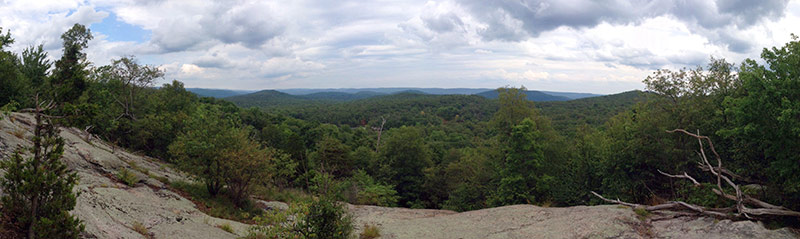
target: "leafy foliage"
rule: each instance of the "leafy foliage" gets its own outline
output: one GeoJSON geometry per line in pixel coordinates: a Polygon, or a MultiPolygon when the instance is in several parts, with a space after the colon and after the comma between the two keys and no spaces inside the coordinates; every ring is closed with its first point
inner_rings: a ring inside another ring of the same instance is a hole
{"type": "Polygon", "coordinates": [[[285,211],[273,211],[262,216],[256,217],[257,226],[251,227],[249,235],[245,238],[329,238],[333,239],[340,238],[349,238],[353,231],[352,220],[352,216],[347,213],[343,205],[328,197],[323,197],[314,200],[310,203],[295,203],[290,206],[289,210],[285,211]]]}
{"type": "Polygon", "coordinates": [[[69,172],[66,165],[60,161],[63,151],[64,141],[58,134],[58,128],[37,108],[33,142],[33,146],[27,149],[31,158],[24,158],[21,150],[16,150],[10,159],[0,162],[0,168],[6,172],[0,180],[3,195],[0,199],[1,204],[0,213],[3,217],[0,226],[5,238],[78,238],[84,227],[81,221],[68,213],[74,208],[76,201],[76,195],[71,191],[78,181],[78,174],[69,172]]]}

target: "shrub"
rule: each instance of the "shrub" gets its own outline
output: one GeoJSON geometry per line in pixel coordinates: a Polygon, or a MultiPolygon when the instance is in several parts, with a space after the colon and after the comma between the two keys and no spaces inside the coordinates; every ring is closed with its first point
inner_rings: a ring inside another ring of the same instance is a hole
{"type": "Polygon", "coordinates": [[[265,214],[256,218],[257,225],[250,229],[250,234],[245,238],[314,238],[337,239],[349,238],[353,230],[352,221],[352,217],[347,213],[342,204],[338,203],[331,197],[323,197],[314,200],[311,204],[301,203],[293,203],[288,211],[277,211],[265,214]]]}
{"type": "Polygon", "coordinates": [[[148,228],[141,223],[137,221],[132,224],[132,229],[138,233],[146,237],[147,238],[152,238],[152,236],[149,231],[148,228]]]}
{"type": "Polygon", "coordinates": [[[228,197],[220,196],[211,196],[204,183],[193,183],[181,181],[172,181],[169,186],[178,191],[184,196],[195,202],[202,211],[210,216],[232,220],[247,223],[252,223],[255,216],[261,215],[261,210],[255,207],[250,203],[246,204],[241,207],[237,207],[228,197]]]}
{"type": "Polygon", "coordinates": [[[396,206],[399,197],[393,186],[377,182],[363,170],[357,170],[354,174],[350,181],[352,186],[351,189],[356,190],[354,199],[349,199],[350,203],[365,205],[388,206],[386,207],[396,206]]]}
{"type": "Polygon", "coordinates": [[[121,168],[117,173],[116,176],[118,179],[127,185],[133,187],[137,183],[140,181],[139,177],[134,173],[130,171],[125,168],[121,168]]]}
{"type": "Polygon", "coordinates": [[[221,229],[229,233],[235,234],[234,233],[234,231],[232,227],[229,223],[224,223],[216,226],[216,227],[221,229]]]}
{"type": "Polygon", "coordinates": [[[377,226],[364,224],[364,229],[361,233],[359,237],[361,239],[372,239],[380,237],[380,230],[377,226]]]}
{"type": "Polygon", "coordinates": [[[346,211],[342,205],[329,197],[324,197],[314,201],[309,207],[308,213],[303,220],[298,222],[298,227],[301,234],[308,238],[344,239],[349,237],[353,229],[352,222],[352,218],[346,211]]]}
{"type": "Polygon", "coordinates": [[[289,210],[283,211],[278,210],[269,212],[255,218],[256,226],[251,227],[248,236],[244,238],[250,239],[273,238],[303,238],[298,229],[297,222],[304,219],[302,218],[307,215],[308,209],[308,204],[302,203],[291,203],[289,210]]]}

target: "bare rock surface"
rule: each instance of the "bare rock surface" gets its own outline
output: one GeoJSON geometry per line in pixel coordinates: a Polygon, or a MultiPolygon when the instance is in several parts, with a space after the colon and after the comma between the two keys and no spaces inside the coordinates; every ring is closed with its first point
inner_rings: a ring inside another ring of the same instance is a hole
{"type": "MultiPolygon", "coordinates": [[[[154,238],[190,238],[194,239],[213,238],[235,238],[245,235],[248,225],[233,221],[211,217],[198,210],[194,203],[169,190],[157,177],[172,180],[190,180],[187,176],[162,164],[158,160],[130,153],[118,148],[113,147],[101,140],[91,137],[81,130],[70,128],[61,128],[61,135],[65,141],[63,160],[71,170],[77,172],[80,177],[79,183],[74,190],[79,194],[75,208],[71,213],[84,221],[86,228],[83,238],[146,238],[132,228],[138,223],[147,229],[147,236],[154,238]],[[136,174],[140,181],[133,188],[115,180],[114,176],[122,167],[136,174]],[[216,226],[229,223],[236,234],[229,233],[216,226]]],[[[0,121],[0,157],[4,160],[20,146],[30,146],[34,121],[31,115],[14,113],[0,121]]]]}
{"type": "Polygon", "coordinates": [[[530,205],[514,205],[459,213],[443,210],[421,210],[350,205],[349,207],[355,218],[357,231],[363,230],[364,224],[380,227],[381,238],[452,238],[456,239],[489,238],[655,238],[696,238],[700,239],[733,238],[799,238],[788,229],[769,230],[755,222],[745,221],[734,222],[727,220],[719,221],[709,218],[686,217],[654,221],[647,218],[640,219],[630,208],[613,205],[564,207],[560,208],[547,208],[530,205]]]}

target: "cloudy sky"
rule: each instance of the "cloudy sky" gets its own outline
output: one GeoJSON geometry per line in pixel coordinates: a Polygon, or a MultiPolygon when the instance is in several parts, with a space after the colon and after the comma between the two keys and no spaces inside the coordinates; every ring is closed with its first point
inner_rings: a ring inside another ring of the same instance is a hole
{"type": "Polygon", "coordinates": [[[800,1],[702,0],[639,0],[625,1],[603,0],[455,0],[433,1],[399,0],[319,0],[256,1],[122,0],[76,1],[68,0],[0,0],[0,26],[17,40],[11,49],[18,53],[27,46],[42,44],[53,59],[61,55],[59,35],[76,23],[88,25],[95,37],[87,50],[89,60],[96,65],[104,65],[121,56],[135,55],[141,63],[161,66],[166,72],[165,82],[175,79],[182,81],[189,87],[244,89],[404,87],[483,88],[523,85],[530,89],[579,92],[610,93],[643,88],[641,80],[655,69],[690,67],[706,64],[711,56],[738,63],[745,58],[757,58],[764,47],[781,46],[790,40],[790,33],[800,33],[800,1]]]}

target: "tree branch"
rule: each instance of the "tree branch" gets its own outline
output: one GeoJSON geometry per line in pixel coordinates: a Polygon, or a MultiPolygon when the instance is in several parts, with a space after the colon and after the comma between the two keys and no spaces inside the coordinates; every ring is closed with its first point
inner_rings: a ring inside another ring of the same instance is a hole
{"type": "MultiPolygon", "coordinates": [[[[698,154],[701,158],[700,169],[706,172],[710,172],[716,179],[716,188],[711,188],[712,192],[722,197],[736,202],[736,206],[728,208],[708,208],[680,201],[676,201],[650,206],[645,206],[632,203],[624,202],[618,199],[614,200],[608,199],[593,191],[590,192],[597,197],[607,202],[617,204],[638,208],[643,208],[648,211],[669,210],[675,211],[686,210],[692,211],[702,215],[710,216],[719,218],[736,219],[754,219],[753,216],[785,216],[800,217],[800,212],[790,210],[783,207],[770,204],[744,194],[736,183],[730,178],[737,179],[741,177],[722,167],[722,160],[709,137],[691,133],[682,129],[667,131],[669,133],[680,132],[697,139],[700,147],[698,154]],[[705,152],[703,141],[707,142],[711,150],[717,161],[717,166],[712,166],[705,152]],[[736,195],[731,195],[725,192],[723,185],[727,185],[734,189],[736,195]],[[757,208],[748,208],[746,205],[753,206],[757,208]]],[[[682,175],[674,174],[670,174],[657,170],[662,175],[672,178],[681,178],[689,180],[696,186],[703,185],[685,171],[682,175]]]]}

